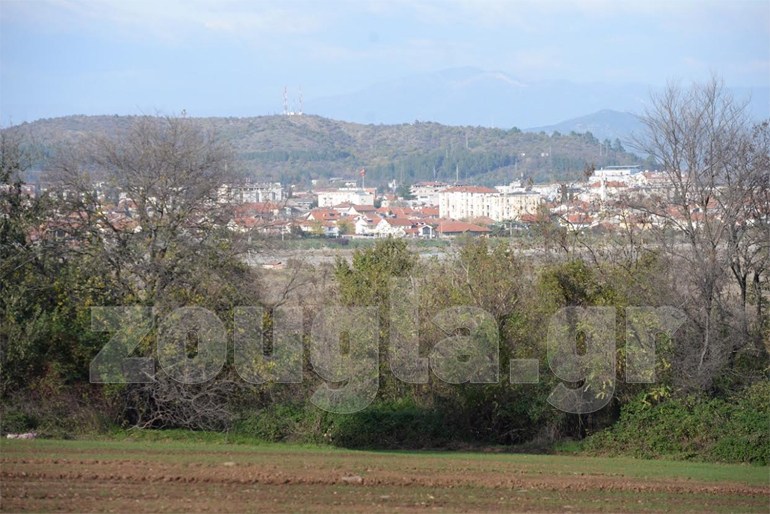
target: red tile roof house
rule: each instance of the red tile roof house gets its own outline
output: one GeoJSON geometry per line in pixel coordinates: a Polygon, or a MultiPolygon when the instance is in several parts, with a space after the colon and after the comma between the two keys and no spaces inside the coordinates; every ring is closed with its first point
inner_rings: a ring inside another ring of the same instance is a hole
{"type": "Polygon", "coordinates": [[[307,215],[305,219],[308,221],[336,221],[342,218],[342,214],[334,209],[328,209],[320,208],[311,210],[307,215]]]}
{"type": "Polygon", "coordinates": [[[376,236],[383,237],[391,236],[398,237],[403,237],[407,234],[407,230],[415,227],[416,223],[415,221],[403,218],[382,218],[376,226],[374,232],[376,236]]]}
{"type": "Polygon", "coordinates": [[[349,202],[345,202],[338,204],[331,207],[331,209],[332,209],[342,214],[346,214],[353,206],[353,204],[349,202]]]}
{"type": "Polygon", "coordinates": [[[440,237],[444,236],[449,237],[467,234],[476,236],[489,234],[491,231],[489,228],[461,221],[449,220],[444,220],[435,225],[435,233],[440,237]]]}
{"type": "Polygon", "coordinates": [[[356,216],[363,215],[369,217],[376,216],[377,208],[372,205],[352,205],[344,212],[349,216],[356,216]]]}
{"type": "Polygon", "coordinates": [[[247,232],[256,228],[260,221],[256,218],[252,216],[241,216],[237,217],[234,217],[227,225],[229,229],[238,232],[247,232]]]}
{"type": "Polygon", "coordinates": [[[339,229],[335,221],[307,219],[309,220],[300,221],[298,225],[302,231],[311,234],[315,234],[322,235],[326,237],[339,237],[339,229]]]}
{"type": "Polygon", "coordinates": [[[480,216],[482,217],[477,217],[467,220],[472,224],[488,227],[493,225],[497,222],[491,218],[486,216],[480,216]]]}
{"type": "Polygon", "coordinates": [[[422,222],[418,222],[416,225],[406,230],[407,236],[419,238],[426,238],[428,239],[436,237],[434,227],[427,223],[422,222]]]}
{"type": "Polygon", "coordinates": [[[414,209],[407,207],[392,207],[391,210],[391,216],[398,218],[407,218],[411,217],[415,213],[414,209]]]}
{"type": "Polygon", "coordinates": [[[574,213],[569,213],[564,216],[563,219],[565,223],[575,229],[579,229],[591,227],[594,223],[595,219],[588,214],[580,212],[572,212],[574,213]]]}
{"type": "Polygon", "coordinates": [[[407,207],[380,207],[375,211],[382,217],[401,218],[405,218],[409,217],[416,212],[414,209],[407,207]]]}
{"type": "Polygon", "coordinates": [[[279,204],[271,202],[253,202],[249,203],[244,203],[237,206],[234,210],[236,217],[251,217],[270,218],[278,216],[281,210],[281,206],[279,204]]]}
{"type": "Polygon", "coordinates": [[[423,216],[431,218],[438,218],[439,216],[439,207],[433,206],[425,206],[427,207],[422,207],[420,210],[423,216]]]}
{"type": "Polygon", "coordinates": [[[357,218],[354,224],[355,228],[355,234],[363,236],[374,236],[376,227],[380,220],[379,216],[364,216],[362,215],[357,218]]]}

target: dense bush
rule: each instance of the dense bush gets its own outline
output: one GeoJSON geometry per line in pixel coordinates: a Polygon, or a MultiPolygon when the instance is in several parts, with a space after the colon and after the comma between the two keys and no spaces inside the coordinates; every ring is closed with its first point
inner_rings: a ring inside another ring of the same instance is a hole
{"type": "Polygon", "coordinates": [[[270,442],[286,441],[308,443],[325,443],[348,448],[388,449],[401,448],[432,448],[444,446],[451,440],[453,433],[444,422],[444,416],[439,412],[418,407],[411,402],[400,401],[373,405],[360,412],[352,414],[336,414],[325,412],[310,404],[272,405],[255,413],[249,414],[234,425],[234,432],[270,442]]]}
{"type": "Polygon", "coordinates": [[[67,387],[51,388],[51,380],[47,379],[34,384],[33,389],[6,399],[0,405],[0,434],[19,433],[34,431],[41,437],[70,438],[107,431],[113,427],[117,414],[112,404],[107,400],[105,392],[87,387],[67,387]]]}
{"type": "Polygon", "coordinates": [[[505,388],[497,385],[493,390],[476,389],[477,393],[460,399],[444,399],[431,407],[421,406],[410,400],[380,401],[359,412],[351,414],[336,414],[323,411],[310,404],[273,404],[257,412],[244,415],[233,427],[234,433],[272,442],[324,443],[346,448],[363,449],[417,449],[453,447],[457,444],[518,444],[532,441],[551,429],[558,430],[564,416],[545,404],[543,392],[524,397],[518,389],[507,395],[501,391],[505,388]]]}
{"type": "Polygon", "coordinates": [[[411,449],[445,447],[454,437],[452,426],[446,423],[443,415],[438,411],[418,407],[409,401],[378,404],[355,414],[331,416],[331,423],[327,432],[330,442],[335,445],[348,448],[375,449],[411,449]]]}
{"type": "Polygon", "coordinates": [[[667,400],[652,406],[643,394],[623,407],[620,421],[611,428],[596,434],[586,440],[584,448],[592,453],[613,454],[629,454],[644,458],[669,458],[752,463],[766,465],[770,462],[770,382],[765,381],[755,384],[737,395],[723,399],[694,396],[667,400]]]}
{"type": "Polygon", "coordinates": [[[272,442],[290,441],[297,442],[316,442],[320,437],[320,416],[303,405],[287,404],[274,404],[257,412],[248,414],[234,424],[233,431],[239,434],[255,437],[262,440],[272,442]]]}
{"type": "Polygon", "coordinates": [[[15,406],[10,406],[5,408],[0,416],[0,431],[5,434],[10,433],[18,433],[30,431],[36,429],[39,423],[38,419],[33,415],[20,409],[15,406]]]}

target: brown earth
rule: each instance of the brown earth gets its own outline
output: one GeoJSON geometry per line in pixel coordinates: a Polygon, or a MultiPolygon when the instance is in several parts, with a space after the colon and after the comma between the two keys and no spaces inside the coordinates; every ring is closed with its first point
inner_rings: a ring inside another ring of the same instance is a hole
{"type": "Polygon", "coordinates": [[[473,457],[447,458],[430,454],[419,458],[406,454],[263,450],[252,453],[247,448],[237,452],[143,449],[140,444],[134,452],[122,447],[87,450],[66,447],[36,451],[33,443],[5,445],[0,460],[0,509],[4,511],[131,512],[305,512],[332,511],[354,512],[435,511],[448,512],[510,511],[523,512],[661,512],[665,511],[766,512],[770,509],[770,486],[718,482],[712,483],[680,479],[644,479],[593,472],[575,472],[542,464],[479,460],[473,457]]]}

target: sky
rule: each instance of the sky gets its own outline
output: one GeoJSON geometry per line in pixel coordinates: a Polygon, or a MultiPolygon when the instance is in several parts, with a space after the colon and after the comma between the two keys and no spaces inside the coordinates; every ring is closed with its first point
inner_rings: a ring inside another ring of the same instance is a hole
{"type": "Polygon", "coordinates": [[[184,110],[191,116],[253,116],[281,112],[284,86],[290,89],[292,97],[320,98],[353,92],[379,82],[457,67],[473,67],[504,72],[521,81],[554,80],[662,85],[671,80],[698,81],[717,73],[729,87],[770,86],[770,0],[338,0],[0,0],[0,126],[71,114],[176,114],[184,110]]]}

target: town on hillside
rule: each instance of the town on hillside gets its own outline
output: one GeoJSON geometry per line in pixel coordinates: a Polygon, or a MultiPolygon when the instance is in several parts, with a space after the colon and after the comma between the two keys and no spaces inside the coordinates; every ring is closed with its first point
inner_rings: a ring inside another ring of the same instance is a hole
{"type": "MultiPolygon", "coordinates": [[[[495,188],[438,182],[420,182],[405,188],[392,183],[389,191],[379,192],[375,187],[364,187],[362,175],[360,182],[346,182],[339,188],[327,183],[306,191],[279,183],[249,182],[222,184],[218,191],[217,202],[231,206],[227,227],[235,232],[280,237],[379,238],[384,237],[429,239],[455,237],[461,235],[484,236],[529,230],[532,225],[547,219],[573,230],[588,230],[609,233],[621,229],[644,229],[663,223],[645,207],[651,201],[660,202],[672,197],[674,189],[666,172],[643,170],[638,166],[608,166],[586,174],[585,182],[536,184],[515,181],[495,188]]],[[[108,191],[105,184],[97,182],[95,192],[107,212],[109,223],[125,230],[141,230],[134,200],[123,192],[108,191]]],[[[708,207],[693,204],[688,212],[669,212],[665,219],[680,217],[696,222],[708,207]]],[[[65,220],[55,220],[33,237],[44,237],[46,232],[59,233],[65,220]]],[[[46,185],[24,184],[24,195],[34,196],[46,190],[46,185]]]]}

